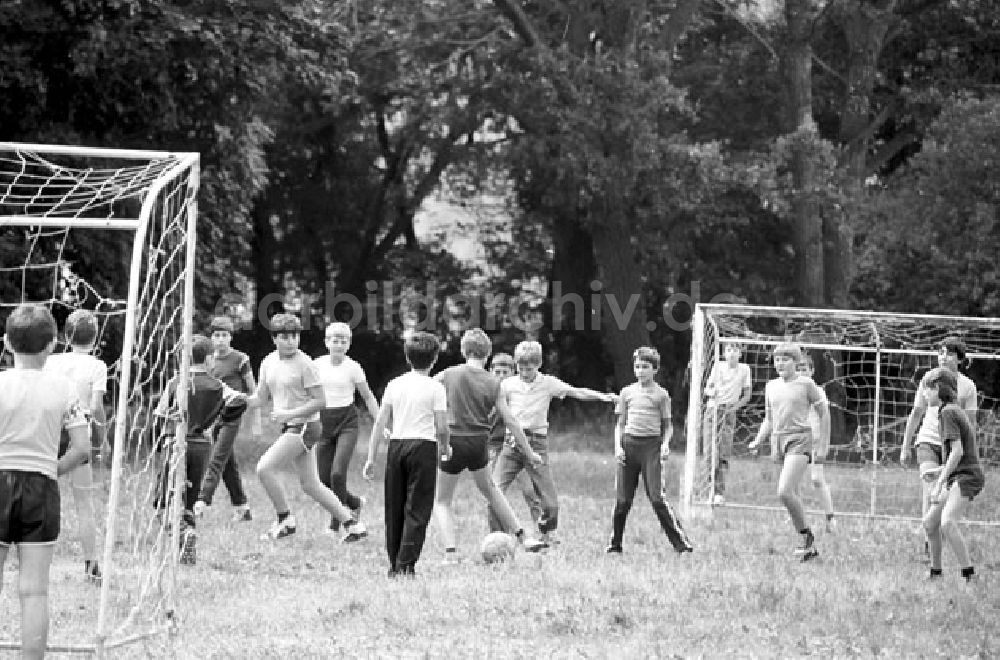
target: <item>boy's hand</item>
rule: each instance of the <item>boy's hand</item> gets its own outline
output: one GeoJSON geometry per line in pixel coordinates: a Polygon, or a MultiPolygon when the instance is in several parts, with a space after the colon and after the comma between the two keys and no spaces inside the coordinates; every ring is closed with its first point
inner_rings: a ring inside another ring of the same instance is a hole
{"type": "Polygon", "coordinates": [[[908,444],[904,443],[900,450],[900,464],[905,467],[909,467],[912,463],[912,447],[908,444]]]}
{"type": "Polygon", "coordinates": [[[271,420],[277,423],[285,423],[293,417],[287,410],[273,410],[271,414],[271,420]]]}
{"type": "Polygon", "coordinates": [[[449,441],[449,443],[439,446],[440,458],[443,462],[451,459],[453,453],[452,448],[449,441]]]}
{"type": "Polygon", "coordinates": [[[762,439],[758,438],[748,444],[748,451],[756,456],[759,452],[759,447],[762,439]]]}
{"type": "Polygon", "coordinates": [[[668,443],[664,442],[661,446],[660,453],[660,458],[662,462],[669,458],[670,454],[670,449],[668,443]]]}
{"type": "Polygon", "coordinates": [[[366,461],[363,467],[362,472],[364,479],[371,481],[374,477],[374,464],[373,460],[369,458],[366,461]]]}
{"type": "Polygon", "coordinates": [[[617,405],[620,399],[619,395],[612,393],[607,395],[607,402],[617,405]]]}
{"type": "Polygon", "coordinates": [[[531,451],[528,458],[532,466],[538,466],[544,464],[544,460],[542,456],[535,451],[531,451]]]}
{"type": "Polygon", "coordinates": [[[626,455],[623,447],[616,445],[615,450],[615,457],[617,461],[620,465],[625,465],[626,459],[626,455]]]}

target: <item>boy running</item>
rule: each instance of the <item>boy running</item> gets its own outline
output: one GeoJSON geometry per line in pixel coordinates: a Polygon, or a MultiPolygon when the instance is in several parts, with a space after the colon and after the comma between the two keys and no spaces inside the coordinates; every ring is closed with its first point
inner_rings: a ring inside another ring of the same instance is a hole
{"type": "Polygon", "coordinates": [[[575,399],[616,403],[618,397],[585,388],[570,386],[557,378],[539,371],[542,361],[542,346],[536,341],[523,341],[517,345],[514,355],[519,374],[508,378],[501,383],[502,394],[529,442],[530,448],[542,458],[542,463],[537,465],[516,446],[504,445],[496,464],[493,476],[503,494],[522,470],[527,472],[541,500],[542,514],[538,524],[542,542],[548,545],[556,545],[555,531],[558,525],[558,494],[547,459],[548,451],[547,433],[549,404],[553,398],[571,397],[575,399]]]}
{"type": "Polygon", "coordinates": [[[281,434],[258,461],[257,474],[276,512],[277,520],[263,536],[273,539],[284,538],[296,532],[296,520],[290,511],[279,476],[280,468],[290,461],[295,467],[303,492],[317,502],[343,525],[343,542],[355,542],[368,535],[363,523],[354,520],[351,512],[319,478],[315,456],[311,450],[321,437],[321,425],[319,413],[325,406],[325,397],[319,375],[311,359],[298,348],[302,326],[298,318],[286,313],[280,313],[271,318],[271,333],[276,349],[261,362],[257,391],[248,401],[249,406],[263,406],[270,400],[273,404],[271,419],[281,425],[281,434]]]}
{"type": "Polygon", "coordinates": [[[622,389],[616,408],[618,419],[614,433],[616,463],[616,500],[612,520],[613,533],[606,552],[622,554],[622,542],[627,517],[632,506],[640,475],[643,480],[646,493],[662,529],[677,553],[693,552],[693,548],[679,521],[661,493],[661,461],[669,457],[669,443],[672,433],[670,395],[654,379],[660,363],[659,352],[652,348],[643,346],[633,353],[633,367],[637,382],[622,389]]]}
{"type": "MultiPolygon", "coordinates": [[[[106,422],[103,397],[107,389],[108,368],[103,361],[92,355],[98,336],[98,324],[93,312],[86,310],[74,310],[67,319],[64,328],[65,341],[70,348],[68,352],[52,354],[46,361],[44,369],[67,377],[76,385],[78,401],[91,418],[92,447],[103,447],[105,442],[106,422]]],[[[97,559],[96,546],[97,527],[94,500],[94,482],[89,452],[83,463],[69,473],[79,527],[79,537],[84,555],[84,572],[89,580],[97,582],[101,581],[101,573],[97,559]]],[[[60,457],[68,447],[68,438],[64,435],[60,447],[60,457]]]]}
{"type": "MultiPolygon", "coordinates": [[[[225,408],[212,432],[214,441],[198,500],[194,506],[194,514],[199,517],[207,506],[211,506],[214,494],[221,478],[225,485],[234,508],[232,519],[238,522],[252,521],[252,515],[242,483],[234,450],[234,443],[240,429],[241,418],[246,409],[245,405],[225,408]]],[[[209,374],[237,392],[248,394],[256,391],[256,384],[248,355],[230,347],[235,324],[227,315],[213,318],[211,325],[211,341],[214,353],[209,374]]]]}
{"type": "Polygon", "coordinates": [[[795,365],[802,360],[801,350],[796,344],[781,343],[773,351],[773,361],[778,377],[768,382],[765,388],[765,416],[755,440],[747,447],[754,452],[764,440],[770,439],[773,459],[782,463],[778,486],[778,496],[788,512],[794,528],[801,535],[802,544],[794,550],[803,562],[818,557],[814,535],[807,523],[804,508],[797,493],[799,484],[810,462],[813,451],[813,437],[809,419],[810,408],[815,409],[820,418],[820,441],[825,448],[829,442],[829,418],[827,401],[821,389],[811,379],[797,375],[795,365]]]}
{"type": "Polygon", "coordinates": [[[57,476],[71,471],[83,463],[90,451],[89,423],[77,397],[76,385],[63,375],[42,370],[55,345],[56,324],[50,312],[41,306],[23,305],[16,308],[6,320],[4,338],[7,349],[13,353],[14,367],[0,373],[0,589],[4,573],[4,565],[11,546],[17,544],[19,551],[19,570],[18,589],[21,611],[21,648],[23,658],[43,658],[46,650],[49,621],[48,599],[49,570],[60,528],[60,500],[57,476]],[[57,458],[62,429],[69,434],[69,448],[61,458],[57,458]]]}
{"type": "Polygon", "coordinates": [[[929,472],[927,476],[936,477],[930,488],[931,506],[923,520],[930,547],[931,562],[930,578],[940,577],[942,573],[942,541],[947,540],[959,563],[961,576],[970,582],[975,574],[967,546],[958,526],[971,502],[982,490],[984,485],[984,474],[979,462],[974,430],[964,410],[956,404],[958,380],[954,372],[946,367],[940,367],[927,374],[923,394],[928,406],[939,406],[939,433],[942,443],[944,465],[929,472]]]}
{"type": "MultiPolygon", "coordinates": [[[[346,355],[352,340],[351,328],[346,323],[336,322],[328,325],[325,335],[326,345],[330,354],[314,359],[314,364],[319,374],[325,397],[325,408],[321,411],[322,437],[316,446],[316,457],[320,481],[333,491],[337,496],[352,512],[355,520],[359,518],[364,499],[350,492],[347,487],[347,473],[357,444],[359,428],[357,408],[355,404],[355,393],[360,394],[373,421],[378,416],[378,404],[370,389],[363,369],[356,361],[346,355]]],[[[338,531],[341,523],[332,517],[329,530],[338,531]]]]}
{"type": "Polygon", "coordinates": [[[514,441],[534,465],[541,463],[541,457],[531,450],[525,437],[500,393],[500,381],[484,368],[492,349],[491,339],[480,328],[465,331],[461,339],[461,350],[467,364],[449,367],[435,377],[445,386],[448,408],[448,423],[452,456],[440,462],[434,512],[443,536],[446,555],[457,552],[451,501],[461,473],[468,469],[481,494],[486,498],[491,510],[497,512],[502,529],[512,534],[529,552],[541,549],[542,543],[530,539],[526,540],[524,531],[507,500],[500,492],[487,469],[490,463],[488,444],[491,427],[490,413],[495,412],[511,430],[514,441]]]}
{"type": "Polygon", "coordinates": [[[389,431],[390,440],[387,454],[384,487],[386,546],[390,567],[388,573],[389,577],[414,575],[426,536],[426,530],[433,512],[438,455],[443,462],[451,458],[445,387],[428,375],[441,349],[437,337],[427,332],[415,332],[405,340],[404,352],[411,371],[390,381],[385,390],[381,407],[371,433],[367,460],[363,469],[364,478],[371,480],[374,476],[374,464],[382,438],[389,431]]]}

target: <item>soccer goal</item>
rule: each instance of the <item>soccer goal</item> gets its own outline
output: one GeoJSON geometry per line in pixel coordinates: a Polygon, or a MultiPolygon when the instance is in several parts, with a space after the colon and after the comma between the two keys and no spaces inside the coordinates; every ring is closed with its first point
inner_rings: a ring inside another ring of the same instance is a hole
{"type": "MultiPolygon", "coordinates": [[[[154,655],[170,649],[170,632],[177,619],[175,592],[180,542],[179,518],[183,504],[173,495],[183,492],[185,388],[178,388],[179,426],[167,430],[152,411],[170,376],[187,369],[192,323],[199,154],[0,143],[0,323],[18,303],[37,303],[49,306],[60,325],[73,309],[91,309],[100,321],[96,354],[108,364],[108,437],[112,445],[111,456],[92,456],[99,527],[99,556],[104,576],[99,589],[85,580],[82,554],[76,540],[72,490],[62,483],[62,531],[52,565],[49,650],[103,654],[111,649],[131,644],[129,655],[154,655]],[[166,474],[167,494],[156,503],[161,473],[166,474]]],[[[19,633],[16,615],[0,620],[0,649],[17,648],[19,633]]],[[[16,589],[7,589],[1,598],[16,598],[16,589]]]]}
{"type": "MultiPolygon", "coordinates": [[[[752,456],[746,447],[755,437],[764,416],[764,385],[776,376],[770,355],[777,344],[789,341],[798,344],[814,363],[814,380],[823,388],[829,401],[832,445],[824,470],[837,514],[898,519],[919,519],[921,489],[917,470],[900,466],[899,454],[907,421],[921,377],[938,363],[938,347],[945,337],[958,337],[968,346],[968,364],[960,368],[976,383],[978,391],[977,435],[979,456],[987,475],[987,486],[969,510],[969,522],[1000,525],[1000,482],[994,474],[1000,462],[1000,319],[714,304],[697,304],[693,320],[685,463],[681,487],[682,508],[691,515],[710,513],[714,507],[778,508],[776,493],[779,466],[771,460],[769,446],[763,446],[759,457],[752,456]],[[724,420],[716,407],[706,405],[705,389],[714,366],[723,359],[727,343],[740,348],[740,360],[750,367],[753,391],[749,403],[724,420]],[[717,498],[716,474],[720,447],[725,447],[731,432],[733,450],[724,480],[724,498],[717,498]]],[[[807,473],[799,490],[810,510],[818,511],[820,501],[807,473]]]]}

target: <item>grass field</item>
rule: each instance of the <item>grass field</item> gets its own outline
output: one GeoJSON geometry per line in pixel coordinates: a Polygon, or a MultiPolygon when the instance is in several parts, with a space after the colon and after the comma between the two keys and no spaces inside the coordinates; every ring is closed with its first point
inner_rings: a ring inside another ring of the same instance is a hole
{"type": "MultiPolygon", "coordinates": [[[[352,466],[351,487],[369,499],[363,515],[372,535],[360,544],[344,545],[322,533],[328,516],[290,487],[299,533],[278,543],[258,539],[273,517],[250,466],[261,449],[247,442],[239,449],[256,519],[251,523],[230,523],[226,493],[220,492],[199,528],[198,565],[179,569],[180,627],[173,646],[179,658],[466,657],[644,658],[685,657],[845,657],[992,656],[1000,654],[1000,586],[997,551],[1000,529],[967,529],[980,576],[972,586],[960,580],[950,554],[945,555],[946,578],[928,585],[920,534],[915,524],[843,518],[834,534],[819,533],[820,560],[802,565],[790,555],[797,539],[783,513],[718,509],[713,518],[687,522],[697,552],[680,557],[671,550],[642,494],[638,497],[626,531],[624,555],[604,555],[613,501],[614,467],[610,453],[559,451],[551,457],[561,494],[561,545],[540,555],[519,554],[511,564],[486,567],[474,552],[486,530],[483,507],[471,483],[463,483],[458,494],[459,537],[466,561],[445,566],[437,535],[431,528],[416,578],[388,580],[382,521],[381,468],[372,486],[360,480],[361,448],[352,466]]],[[[75,543],[63,542],[53,571],[50,644],[82,644],[96,616],[96,588],[83,582],[75,543]]],[[[17,639],[16,562],[9,561],[0,602],[0,640],[17,639]]],[[[134,659],[163,652],[158,643],[139,643],[112,656],[134,659]]],[[[676,484],[682,456],[671,458],[671,482],[676,484]]],[[[735,469],[759,475],[759,465],[746,463],[735,469]]],[[[523,501],[513,496],[516,511],[527,519],[523,501]]],[[[64,538],[73,539],[73,521],[68,519],[64,538]]]]}

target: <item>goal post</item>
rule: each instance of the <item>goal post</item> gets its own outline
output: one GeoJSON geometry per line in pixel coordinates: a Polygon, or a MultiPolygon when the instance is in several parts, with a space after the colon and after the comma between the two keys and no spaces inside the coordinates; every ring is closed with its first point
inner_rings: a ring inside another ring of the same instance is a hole
{"type": "MultiPolygon", "coordinates": [[[[687,516],[711,515],[715,507],[778,509],[777,478],[780,468],[772,459],[766,442],[756,457],[746,448],[755,437],[764,416],[764,384],[776,376],[772,362],[773,348],[783,342],[795,342],[815,365],[814,379],[826,393],[830,408],[831,447],[823,472],[831,488],[835,514],[907,520],[919,519],[921,487],[917,471],[900,466],[899,455],[906,425],[922,375],[937,364],[941,340],[955,336],[968,346],[967,363],[960,369],[977,384],[977,437],[979,457],[987,474],[987,488],[972,504],[966,519],[975,524],[1000,525],[998,482],[993,472],[1000,462],[1000,318],[988,318],[718,304],[698,304],[693,317],[684,468],[681,483],[681,506],[687,516]],[[740,360],[751,369],[752,396],[745,406],[727,415],[708,405],[705,389],[715,367],[722,364],[727,343],[740,348],[740,360]]],[[[807,472],[799,491],[811,511],[819,511],[820,499],[807,472]]]]}
{"type": "MultiPolygon", "coordinates": [[[[112,448],[110,462],[92,452],[100,562],[103,576],[98,597],[84,579],[81,554],[75,536],[77,511],[68,489],[63,484],[62,529],[53,564],[53,574],[68,573],[49,594],[53,621],[60,620],[60,628],[50,630],[50,648],[99,654],[126,644],[138,645],[148,655],[168,648],[178,614],[174,594],[180,553],[187,389],[180,386],[169,413],[176,423],[168,428],[154,408],[169,379],[189,368],[194,300],[194,274],[200,158],[198,154],[0,142],[0,318],[22,303],[44,304],[61,323],[73,309],[91,309],[100,323],[95,353],[108,364],[108,436],[112,448]]],[[[17,648],[16,616],[13,625],[0,624],[0,648],[17,648]]]]}

